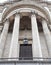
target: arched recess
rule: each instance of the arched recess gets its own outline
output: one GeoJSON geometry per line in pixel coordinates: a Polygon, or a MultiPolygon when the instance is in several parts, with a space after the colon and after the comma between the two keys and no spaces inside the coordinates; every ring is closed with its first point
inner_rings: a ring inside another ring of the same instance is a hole
{"type": "Polygon", "coordinates": [[[34,12],[34,10],[37,14],[38,12],[38,16],[39,15],[48,21],[49,24],[50,20],[50,17],[47,11],[42,7],[38,4],[33,1],[28,1],[30,2],[24,1],[19,1],[21,2],[17,2],[7,9],[3,14],[2,18],[2,22],[6,22],[4,21],[9,18],[11,16],[17,12],[21,12],[19,13],[25,12],[26,9],[26,12],[34,12]]]}

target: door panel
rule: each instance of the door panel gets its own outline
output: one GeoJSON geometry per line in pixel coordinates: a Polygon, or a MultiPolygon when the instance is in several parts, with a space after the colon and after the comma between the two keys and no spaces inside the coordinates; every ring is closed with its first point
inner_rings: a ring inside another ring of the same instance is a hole
{"type": "Polygon", "coordinates": [[[20,44],[20,50],[19,57],[21,57],[20,60],[24,59],[25,60],[31,60],[32,58],[32,45],[30,44],[20,44]]]}

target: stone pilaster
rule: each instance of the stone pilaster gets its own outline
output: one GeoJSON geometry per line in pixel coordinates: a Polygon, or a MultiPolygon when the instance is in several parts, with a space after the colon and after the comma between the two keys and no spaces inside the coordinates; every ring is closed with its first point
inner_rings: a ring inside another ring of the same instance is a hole
{"type": "Polygon", "coordinates": [[[10,56],[11,58],[14,57],[19,57],[19,45],[18,41],[19,37],[19,31],[20,19],[20,15],[18,14],[16,14],[14,24],[12,36],[10,48],[9,58],[10,56]]]}
{"type": "Polygon", "coordinates": [[[49,57],[51,57],[51,34],[49,28],[48,30],[47,22],[44,20],[42,20],[42,24],[43,30],[46,40],[47,46],[48,47],[47,50],[48,48],[49,57]]]}
{"type": "Polygon", "coordinates": [[[39,34],[37,24],[36,17],[34,13],[31,17],[32,29],[32,40],[33,38],[32,48],[33,52],[32,50],[33,56],[34,57],[42,57],[41,47],[40,42],[39,34]]]}
{"type": "Polygon", "coordinates": [[[1,58],[3,53],[6,40],[8,32],[9,26],[9,20],[6,20],[5,24],[4,22],[4,27],[2,33],[1,32],[0,43],[0,58],[1,58]]]}

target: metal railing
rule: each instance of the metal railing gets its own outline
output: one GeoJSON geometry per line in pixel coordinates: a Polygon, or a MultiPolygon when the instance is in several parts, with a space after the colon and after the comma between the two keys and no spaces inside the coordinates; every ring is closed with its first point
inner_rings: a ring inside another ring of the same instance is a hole
{"type": "Polygon", "coordinates": [[[33,57],[35,58],[29,57],[31,58],[26,57],[28,58],[22,57],[18,58],[0,58],[0,65],[51,65],[51,58],[40,58],[38,57],[39,58],[33,57]]]}

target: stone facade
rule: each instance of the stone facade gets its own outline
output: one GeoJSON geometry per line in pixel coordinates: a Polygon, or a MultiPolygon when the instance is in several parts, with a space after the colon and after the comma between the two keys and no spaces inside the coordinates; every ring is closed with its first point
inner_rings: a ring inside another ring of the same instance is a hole
{"type": "Polygon", "coordinates": [[[27,38],[28,40],[28,44],[31,44],[32,46],[32,53],[33,57],[49,58],[51,58],[51,14],[50,16],[51,10],[51,3],[47,2],[49,3],[42,1],[43,2],[37,1],[32,1],[34,0],[30,1],[32,0],[26,1],[28,0],[21,0],[23,1],[19,1],[15,2],[17,1],[12,2],[8,2],[0,5],[0,16],[1,14],[0,19],[0,29],[1,27],[0,32],[0,58],[15,58],[15,57],[19,58],[20,49],[20,45],[23,44],[24,38],[27,38]],[[41,6],[39,5],[40,3],[41,5],[41,6]]]}

